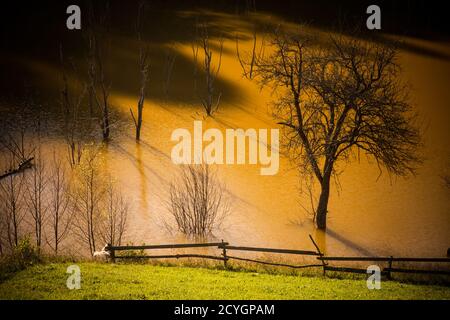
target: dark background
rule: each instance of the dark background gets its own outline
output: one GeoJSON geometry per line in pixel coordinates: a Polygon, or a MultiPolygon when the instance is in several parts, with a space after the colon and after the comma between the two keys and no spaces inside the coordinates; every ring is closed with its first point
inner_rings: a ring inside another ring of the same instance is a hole
{"type": "MultiPolygon", "coordinates": [[[[379,1],[355,0],[327,1],[323,0],[286,0],[282,1],[258,0],[185,0],[181,1],[149,0],[149,7],[156,12],[164,11],[205,9],[207,10],[241,14],[248,8],[261,12],[269,12],[284,17],[287,21],[298,22],[306,22],[326,30],[335,28],[340,21],[344,20],[349,27],[358,24],[364,25],[367,18],[366,9],[370,4],[376,4],[381,7],[382,15],[382,31],[386,33],[405,35],[427,39],[448,40],[450,35],[449,13],[445,1],[377,0],[379,1]]],[[[72,0],[54,1],[18,1],[14,3],[1,4],[2,15],[0,20],[1,32],[0,50],[24,50],[33,52],[43,49],[57,38],[63,37],[71,32],[65,26],[67,5],[76,4],[80,5],[83,15],[83,6],[87,6],[87,1],[72,0]]],[[[92,2],[99,7],[108,1],[111,11],[111,19],[113,28],[126,31],[132,28],[133,21],[139,1],[111,0],[97,0],[92,2]]],[[[176,24],[178,20],[174,18],[172,23],[176,24]]]]}
{"type": "MultiPolygon", "coordinates": [[[[183,10],[207,10],[213,12],[222,12],[234,14],[245,14],[246,10],[254,10],[283,17],[285,21],[308,23],[323,30],[339,30],[346,32],[345,26],[352,28],[357,25],[365,27],[367,17],[366,10],[371,3],[381,6],[382,18],[382,32],[386,33],[439,41],[448,41],[450,37],[450,26],[445,1],[377,0],[346,0],[336,1],[314,0],[288,0],[280,1],[258,0],[185,0],[181,1],[167,0],[148,0],[148,25],[146,32],[151,33],[151,41],[180,41],[179,36],[193,31],[188,28],[194,25],[196,21],[186,20],[172,13],[183,10]]],[[[46,61],[56,65],[59,61],[59,46],[63,43],[67,51],[75,53],[82,50],[83,42],[82,31],[71,31],[66,28],[66,7],[71,4],[78,4],[81,8],[82,24],[88,1],[73,0],[53,1],[44,1],[32,1],[2,2],[0,24],[0,98],[4,98],[23,88],[33,75],[17,65],[14,59],[16,58],[22,61],[46,61]]],[[[134,33],[134,25],[139,1],[111,0],[98,0],[90,2],[100,11],[109,4],[111,33],[116,34],[129,35],[134,33]]],[[[436,52],[424,52],[428,49],[416,46],[407,49],[430,55],[436,55],[436,52]]],[[[16,94],[23,95],[22,91],[16,94]]],[[[369,31],[374,33],[379,31],[369,31]]],[[[440,57],[446,59],[450,57],[440,57]]]]}

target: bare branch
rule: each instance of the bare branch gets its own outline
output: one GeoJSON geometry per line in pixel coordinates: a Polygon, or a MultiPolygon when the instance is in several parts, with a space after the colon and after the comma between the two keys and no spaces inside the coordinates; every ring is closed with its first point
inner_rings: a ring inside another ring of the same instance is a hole
{"type": "Polygon", "coordinates": [[[199,165],[197,166],[188,166],[184,168],[179,179],[170,186],[170,199],[168,203],[168,207],[179,231],[187,235],[199,237],[210,235],[214,228],[218,227],[229,211],[229,205],[227,200],[224,195],[224,188],[217,180],[208,165],[199,165]]]}
{"type": "Polygon", "coordinates": [[[193,58],[195,66],[194,73],[194,88],[200,99],[207,116],[212,116],[214,112],[218,109],[221,97],[221,93],[218,93],[216,98],[215,80],[217,79],[221,67],[223,50],[223,39],[219,39],[219,48],[218,63],[216,67],[213,66],[213,54],[206,24],[202,24],[200,30],[199,38],[192,46],[193,58]],[[204,97],[201,96],[197,90],[197,69],[198,53],[200,46],[204,56],[202,67],[202,70],[205,75],[205,90],[206,92],[204,97]]]}
{"type": "Polygon", "coordinates": [[[411,107],[408,101],[408,87],[400,81],[396,48],[374,42],[364,41],[357,37],[332,36],[325,45],[299,33],[287,33],[280,27],[273,34],[269,43],[271,49],[269,56],[259,55],[255,58],[254,79],[263,87],[271,87],[277,94],[277,99],[274,104],[274,115],[285,130],[286,145],[292,157],[299,165],[303,173],[314,175],[322,188],[317,209],[317,223],[320,228],[325,228],[328,199],[330,192],[330,178],[337,175],[336,163],[340,161],[348,161],[361,150],[375,159],[379,165],[396,175],[404,175],[414,172],[415,166],[421,161],[416,151],[421,142],[418,130],[413,126],[414,118],[410,116],[411,107]]]}

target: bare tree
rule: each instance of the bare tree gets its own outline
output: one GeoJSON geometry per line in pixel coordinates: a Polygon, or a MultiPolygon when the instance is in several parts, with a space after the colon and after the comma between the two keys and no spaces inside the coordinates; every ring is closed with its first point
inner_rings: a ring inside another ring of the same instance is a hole
{"type": "Polygon", "coordinates": [[[214,227],[218,227],[229,211],[229,204],[224,194],[225,190],[207,165],[200,165],[196,166],[188,166],[184,168],[179,179],[170,185],[170,199],[168,206],[171,214],[175,220],[178,230],[187,235],[204,237],[211,233],[214,227]]]}
{"type": "Polygon", "coordinates": [[[274,114],[284,128],[288,146],[294,158],[300,165],[303,172],[313,175],[320,186],[320,195],[316,211],[317,217],[316,221],[318,229],[325,229],[329,198],[331,177],[337,174],[336,168],[339,161],[347,161],[363,152],[375,159],[380,168],[385,167],[390,174],[403,175],[414,172],[414,167],[420,160],[416,152],[421,139],[418,130],[412,125],[413,119],[410,115],[411,107],[409,103],[407,86],[401,82],[396,48],[377,43],[341,36],[331,36],[325,47],[306,39],[298,34],[290,34],[278,29],[271,38],[269,55],[258,56],[255,62],[254,76],[262,87],[269,86],[277,93],[277,99],[274,105],[274,114]]]}
{"type": "Polygon", "coordinates": [[[96,14],[92,4],[88,13],[88,26],[87,30],[88,52],[88,89],[90,110],[100,110],[100,124],[103,140],[106,141],[110,138],[110,130],[111,126],[110,119],[110,105],[109,101],[110,85],[107,81],[105,74],[104,64],[105,62],[105,55],[107,47],[108,21],[109,8],[108,6],[103,10],[104,14],[100,15],[96,14]]]}
{"type": "Polygon", "coordinates": [[[126,231],[128,209],[129,207],[121,193],[110,177],[107,185],[104,202],[104,206],[103,225],[101,233],[101,237],[105,244],[117,245],[121,245],[123,237],[126,231]]]}
{"type": "Polygon", "coordinates": [[[48,206],[46,195],[47,195],[47,185],[48,181],[46,165],[45,165],[42,153],[42,137],[45,127],[43,127],[43,122],[45,118],[39,104],[38,106],[37,114],[32,124],[33,129],[34,159],[34,164],[25,178],[25,185],[24,200],[26,204],[28,213],[31,215],[32,222],[37,249],[40,250],[43,243],[43,237],[44,227],[48,206]]]}
{"type": "Polygon", "coordinates": [[[40,249],[42,244],[44,227],[48,206],[46,199],[47,185],[48,181],[46,169],[39,146],[39,150],[35,157],[35,163],[26,178],[25,189],[25,197],[24,197],[27,208],[31,216],[33,225],[35,239],[37,248],[40,249]]]}
{"type": "Polygon", "coordinates": [[[176,54],[173,52],[173,48],[172,47],[168,49],[167,50],[165,56],[164,74],[163,89],[164,94],[166,98],[167,99],[169,95],[170,84],[171,82],[173,70],[176,58],[176,54]]]}
{"type": "Polygon", "coordinates": [[[0,236],[2,244],[2,251],[8,247],[10,251],[19,244],[23,231],[22,225],[26,212],[24,206],[23,194],[25,183],[25,170],[32,168],[34,159],[32,155],[34,150],[28,138],[28,132],[30,125],[33,121],[29,108],[29,103],[19,105],[12,110],[12,116],[10,121],[6,120],[0,127],[0,144],[2,171],[5,170],[0,176],[0,236]]]}
{"type": "Polygon", "coordinates": [[[75,232],[78,237],[89,249],[91,255],[98,249],[100,240],[105,243],[99,245],[111,244],[120,244],[126,231],[128,208],[128,204],[117,187],[112,181],[111,177],[107,177],[102,173],[100,163],[98,157],[98,150],[89,150],[86,154],[81,164],[78,168],[78,177],[72,192],[72,201],[74,209],[74,222],[72,225],[75,232]]]}
{"type": "Polygon", "coordinates": [[[73,216],[69,210],[70,200],[70,195],[69,184],[67,178],[67,173],[59,157],[54,153],[53,157],[52,170],[49,183],[50,202],[48,212],[52,234],[49,241],[47,241],[48,245],[54,250],[55,255],[57,255],[61,243],[68,234],[73,216]]]}
{"type": "Polygon", "coordinates": [[[99,165],[97,159],[97,152],[92,150],[87,150],[80,165],[77,167],[77,180],[72,191],[72,202],[74,205],[74,230],[79,239],[87,246],[92,255],[97,248],[98,242],[97,242],[101,228],[102,208],[102,202],[105,192],[105,188],[101,176],[99,165]]]}
{"type": "Polygon", "coordinates": [[[23,207],[23,197],[22,193],[24,184],[22,174],[15,175],[11,175],[0,181],[0,209],[2,229],[0,235],[2,242],[6,242],[10,250],[11,250],[18,245],[21,237],[21,226],[25,215],[25,211],[23,207]]]}
{"type": "Polygon", "coordinates": [[[30,142],[27,130],[30,130],[30,124],[35,122],[29,109],[30,103],[16,105],[10,113],[12,114],[11,119],[1,119],[2,121],[0,128],[0,150],[6,155],[7,161],[11,167],[5,168],[1,168],[8,170],[0,176],[0,179],[4,178],[10,175],[18,173],[30,168],[32,165],[34,148],[30,142]]]}
{"type": "MultiPolygon", "coordinates": [[[[87,91],[87,85],[80,89],[75,88],[71,89],[66,69],[66,63],[64,59],[63,49],[61,44],[60,49],[60,56],[62,75],[63,89],[62,87],[60,102],[63,119],[63,134],[65,142],[67,146],[68,154],[68,159],[71,167],[78,165],[81,160],[85,139],[90,129],[86,129],[86,118],[83,118],[82,113],[82,103],[87,91]]],[[[76,73],[75,65],[71,64],[71,69],[73,73],[76,73]]],[[[92,116],[92,107],[90,104],[90,116],[92,116]]]]}
{"type": "Polygon", "coordinates": [[[236,35],[236,54],[239,62],[243,71],[244,77],[251,80],[253,79],[253,72],[255,65],[256,60],[259,55],[260,58],[263,54],[264,46],[264,38],[262,39],[260,48],[257,53],[257,31],[255,26],[253,33],[253,40],[252,49],[251,53],[246,55],[245,57],[241,57],[239,46],[239,37],[240,36],[236,35]]]}
{"type": "Polygon", "coordinates": [[[137,107],[137,119],[135,116],[131,108],[130,107],[130,112],[135,125],[136,133],[136,140],[140,141],[141,130],[142,126],[143,114],[144,103],[146,94],[146,88],[148,80],[149,70],[148,52],[148,48],[143,46],[142,31],[142,25],[143,15],[145,11],[145,3],[141,2],[139,5],[137,18],[136,25],[136,29],[137,37],[139,45],[139,67],[141,75],[141,85],[139,95],[139,99],[137,107]]]}
{"type": "Polygon", "coordinates": [[[197,85],[197,68],[199,47],[201,48],[203,55],[203,63],[201,69],[205,75],[205,96],[200,98],[203,107],[207,115],[208,116],[212,116],[214,112],[218,109],[222,93],[216,94],[215,82],[221,67],[222,54],[223,50],[223,39],[220,39],[220,46],[217,66],[213,67],[213,54],[206,24],[203,24],[198,28],[199,38],[192,46],[193,56],[195,68],[194,73],[194,81],[195,89],[199,96],[197,85]]]}

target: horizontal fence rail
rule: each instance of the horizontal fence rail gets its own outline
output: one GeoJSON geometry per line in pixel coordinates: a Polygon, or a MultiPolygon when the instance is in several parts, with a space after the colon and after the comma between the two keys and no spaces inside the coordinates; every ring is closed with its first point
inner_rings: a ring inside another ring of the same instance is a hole
{"type": "Polygon", "coordinates": [[[202,243],[180,244],[174,244],[152,245],[130,246],[106,246],[111,250],[117,251],[132,250],[143,250],[164,249],[169,249],[186,248],[209,247],[218,247],[218,246],[223,244],[227,245],[229,243],[223,242],[225,243],[219,242],[217,243],[202,243]]]}
{"type": "Polygon", "coordinates": [[[244,258],[231,256],[227,256],[228,259],[233,259],[242,261],[251,262],[267,265],[275,266],[288,267],[296,269],[306,268],[317,267],[321,267],[324,265],[320,264],[300,265],[293,265],[280,263],[270,262],[253,259],[244,258]]]}
{"type": "Polygon", "coordinates": [[[208,259],[222,261],[226,268],[228,260],[235,260],[255,263],[272,266],[287,267],[295,269],[310,268],[323,268],[323,274],[326,275],[326,271],[358,273],[359,274],[367,274],[367,269],[351,267],[331,266],[328,263],[333,261],[342,262],[346,261],[351,262],[384,262],[388,265],[382,269],[381,274],[389,279],[391,278],[391,273],[410,273],[419,274],[450,275],[450,270],[418,269],[395,268],[391,265],[395,262],[428,263],[450,263],[450,258],[429,258],[381,256],[377,257],[339,256],[325,256],[320,250],[318,246],[310,234],[309,238],[317,251],[307,250],[303,250],[238,246],[233,246],[222,240],[222,242],[201,243],[179,244],[146,245],[134,246],[114,246],[108,245],[103,249],[108,252],[111,261],[113,262],[117,259],[131,260],[152,259],[169,259],[192,258],[208,259]],[[320,263],[299,265],[266,261],[235,256],[227,254],[230,251],[241,251],[308,256],[314,256],[320,263]],[[140,252],[140,254],[116,255],[116,252],[131,251],[137,251],[167,249],[204,248],[217,248],[222,251],[220,255],[200,254],[187,253],[178,254],[147,255],[140,252]]]}
{"type": "Polygon", "coordinates": [[[323,257],[319,257],[316,259],[327,261],[380,261],[387,262],[391,261],[396,262],[434,262],[438,263],[443,262],[447,263],[450,262],[450,258],[413,258],[408,257],[404,258],[386,257],[331,257],[321,256],[323,257]]]}
{"type": "MultiPolygon", "coordinates": [[[[325,266],[324,268],[326,271],[345,272],[363,274],[367,274],[367,270],[365,269],[356,268],[342,267],[325,266]]],[[[381,275],[388,276],[389,276],[389,272],[385,270],[383,270],[382,272],[381,270],[381,275]]]]}
{"type": "Polygon", "coordinates": [[[174,254],[172,255],[161,255],[131,256],[115,256],[116,259],[120,258],[121,259],[158,259],[177,258],[175,259],[184,258],[201,258],[208,259],[219,260],[223,261],[225,258],[217,256],[208,255],[196,254],[174,254]]]}
{"type": "Polygon", "coordinates": [[[247,251],[261,252],[270,253],[291,254],[302,255],[312,255],[316,256],[320,255],[317,252],[304,250],[281,249],[269,248],[248,247],[224,245],[220,244],[218,248],[226,248],[226,250],[247,251]]]}
{"type": "Polygon", "coordinates": [[[391,273],[391,272],[404,273],[422,274],[426,274],[445,275],[450,275],[450,269],[449,271],[443,270],[430,270],[416,269],[412,269],[392,268],[385,268],[384,271],[391,273]]]}

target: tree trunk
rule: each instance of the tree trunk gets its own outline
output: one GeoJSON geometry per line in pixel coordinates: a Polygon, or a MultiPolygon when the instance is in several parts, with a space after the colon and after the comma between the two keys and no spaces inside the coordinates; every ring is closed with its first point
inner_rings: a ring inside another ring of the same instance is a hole
{"type": "Polygon", "coordinates": [[[140,141],[142,123],[143,117],[143,110],[145,93],[145,89],[144,84],[143,87],[141,89],[141,94],[140,99],[138,103],[138,117],[136,125],[136,140],[140,141]]]}
{"type": "Polygon", "coordinates": [[[321,185],[321,190],[317,211],[316,221],[318,229],[322,230],[326,230],[326,221],[328,210],[327,208],[329,199],[330,187],[331,171],[330,173],[326,173],[323,178],[321,185]]]}
{"type": "Polygon", "coordinates": [[[103,127],[102,125],[103,133],[103,140],[106,141],[109,139],[110,132],[109,123],[109,108],[107,103],[106,96],[105,97],[103,112],[103,127]]]}

